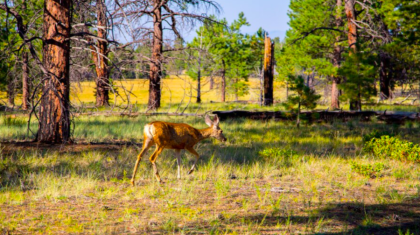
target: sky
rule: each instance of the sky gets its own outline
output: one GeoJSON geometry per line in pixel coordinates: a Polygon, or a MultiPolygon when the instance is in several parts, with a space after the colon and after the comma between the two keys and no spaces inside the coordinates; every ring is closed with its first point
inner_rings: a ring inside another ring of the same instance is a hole
{"type": "MultiPolygon", "coordinates": [[[[247,33],[251,34],[256,32],[261,27],[269,32],[269,36],[274,37],[279,37],[283,40],[286,32],[289,28],[288,23],[289,19],[287,14],[290,0],[215,0],[222,6],[222,11],[219,16],[219,18],[226,18],[229,23],[238,18],[239,12],[244,12],[246,18],[251,25],[243,28],[243,33],[247,33]]],[[[185,36],[188,41],[195,37],[195,29],[185,36]]]]}

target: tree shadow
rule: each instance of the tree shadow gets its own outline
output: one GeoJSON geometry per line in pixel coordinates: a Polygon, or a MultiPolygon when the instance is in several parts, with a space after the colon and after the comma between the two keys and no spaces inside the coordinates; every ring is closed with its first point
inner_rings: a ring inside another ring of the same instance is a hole
{"type": "Polygon", "coordinates": [[[294,225],[299,227],[306,226],[306,229],[312,230],[312,234],[378,234],[397,234],[401,231],[404,235],[408,230],[412,234],[420,234],[420,198],[414,198],[403,203],[387,204],[381,204],[367,205],[359,203],[346,203],[330,204],[324,208],[312,210],[308,212],[309,216],[291,215],[275,215],[281,213],[259,214],[249,215],[234,217],[233,221],[228,222],[251,222],[255,224],[259,224],[266,228],[278,228],[279,225],[282,225],[280,229],[290,230],[289,232],[293,233],[293,228],[286,228],[290,225],[294,225]],[[309,228],[321,220],[326,221],[320,229],[324,231],[341,230],[330,232],[314,232],[314,227],[309,228]]]}

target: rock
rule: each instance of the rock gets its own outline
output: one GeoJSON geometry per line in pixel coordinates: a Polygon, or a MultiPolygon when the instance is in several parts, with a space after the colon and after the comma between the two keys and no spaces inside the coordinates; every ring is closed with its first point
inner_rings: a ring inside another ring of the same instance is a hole
{"type": "Polygon", "coordinates": [[[103,206],[102,209],[104,211],[108,211],[115,210],[107,206],[103,206]]]}

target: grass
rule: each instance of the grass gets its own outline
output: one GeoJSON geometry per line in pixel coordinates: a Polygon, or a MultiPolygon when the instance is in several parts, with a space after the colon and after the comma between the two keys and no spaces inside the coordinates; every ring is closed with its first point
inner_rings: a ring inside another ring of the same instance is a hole
{"type": "MultiPolygon", "coordinates": [[[[187,103],[194,103],[196,93],[195,89],[196,85],[196,81],[194,81],[184,74],[179,76],[171,76],[162,80],[162,106],[171,106],[172,104],[187,103]]],[[[148,101],[148,97],[149,81],[146,79],[138,79],[136,80],[118,80],[114,82],[114,87],[119,95],[110,94],[110,102],[120,105],[126,104],[129,98],[131,104],[136,104],[141,107],[146,106],[148,101]]],[[[95,82],[91,81],[85,81],[78,83],[72,83],[70,90],[71,91],[70,98],[71,102],[75,105],[89,104],[93,104],[96,102],[95,93],[95,82]]],[[[215,85],[215,89],[211,90],[208,82],[202,82],[202,86],[201,90],[202,94],[202,101],[205,103],[220,101],[220,88],[215,85]]],[[[249,94],[239,98],[241,100],[249,100],[258,101],[259,97],[259,79],[252,78],[248,80],[249,90],[249,94]]],[[[7,103],[7,93],[0,91],[0,103],[7,103]]],[[[274,97],[278,100],[285,100],[285,92],[276,92],[274,97]]],[[[284,90],[284,83],[275,81],[274,86],[276,90],[284,90]]],[[[229,102],[234,100],[234,96],[229,91],[226,98],[229,102]]],[[[21,105],[21,93],[15,99],[16,105],[21,105]]]]}
{"type": "MultiPolygon", "coordinates": [[[[186,174],[194,158],[184,152],[182,160],[182,180],[177,180],[176,160],[171,150],[165,150],[156,162],[165,185],[156,183],[148,158],[152,151],[141,162],[137,176],[137,187],[131,187],[129,183],[134,164],[142,143],[144,124],[153,121],[184,122],[198,128],[205,128],[204,120],[196,117],[139,116],[134,118],[115,116],[75,116],[74,145],[54,146],[24,142],[32,139],[38,125],[34,119],[30,124],[31,132],[27,130],[27,117],[18,114],[2,114],[0,120],[0,233],[120,234],[124,233],[161,234],[173,233],[180,234],[420,234],[420,164],[375,156],[363,152],[364,136],[382,133],[415,143],[420,143],[420,124],[408,122],[403,125],[387,125],[375,121],[366,123],[355,120],[345,123],[305,125],[298,129],[293,122],[238,120],[228,120],[220,123],[229,141],[221,144],[215,140],[206,140],[196,146],[202,156],[193,175],[186,174]]],[[[172,77],[163,81],[162,112],[173,112],[202,113],[208,110],[283,110],[280,103],[270,107],[261,107],[257,104],[227,103],[211,103],[219,100],[217,90],[203,93],[203,104],[195,104],[191,93],[193,84],[185,77],[172,77]]],[[[131,91],[130,101],[135,111],[146,111],[148,82],[144,80],[116,81],[120,95],[115,102],[121,106],[128,97],[121,86],[131,91]]],[[[94,82],[72,84],[71,100],[77,110],[83,111],[83,105],[90,106],[94,101],[94,82]]],[[[365,105],[363,109],[418,112],[418,106],[392,106],[389,102],[376,105],[365,105]]],[[[250,78],[251,93],[241,100],[257,100],[257,80],[250,78]]],[[[281,83],[275,83],[276,100],[285,100],[284,88],[281,83]]],[[[0,100],[4,101],[4,93],[0,93],[0,100]]],[[[207,83],[202,90],[209,91],[207,83]]]]}
{"type": "MultiPolygon", "coordinates": [[[[196,171],[191,175],[186,174],[193,161],[193,157],[183,153],[182,180],[176,180],[176,160],[171,150],[165,150],[157,161],[159,170],[165,184],[160,186],[155,179],[147,156],[141,161],[137,177],[137,187],[131,187],[129,182],[134,164],[142,142],[142,131],[144,124],[157,119],[165,121],[188,123],[198,128],[205,128],[204,120],[194,117],[129,117],[81,116],[75,119],[74,137],[77,144],[66,146],[52,146],[3,142],[0,147],[0,231],[15,233],[56,233],[118,234],[125,233],[228,234],[420,234],[420,169],[418,164],[385,158],[376,158],[363,152],[363,136],[375,130],[392,134],[398,138],[418,143],[419,123],[410,123],[400,126],[390,126],[375,122],[366,123],[355,121],[343,123],[308,125],[297,129],[292,122],[230,120],[220,123],[229,142],[223,143],[212,140],[205,140],[196,147],[201,156],[196,171]],[[359,173],[351,167],[356,162],[362,166],[385,166],[376,177],[359,173]]],[[[0,135],[3,140],[28,140],[32,137],[26,135],[26,118],[19,115],[11,119],[7,116],[0,116],[0,135]]]]}

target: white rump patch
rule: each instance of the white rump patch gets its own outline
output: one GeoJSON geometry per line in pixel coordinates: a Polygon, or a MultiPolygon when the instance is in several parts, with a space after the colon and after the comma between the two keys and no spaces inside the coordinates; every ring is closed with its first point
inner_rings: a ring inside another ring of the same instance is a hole
{"type": "Polygon", "coordinates": [[[147,124],[146,126],[145,124],[144,131],[145,135],[150,139],[153,139],[153,135],[155,132],[155,127],[152,125],[147,124]]]}

